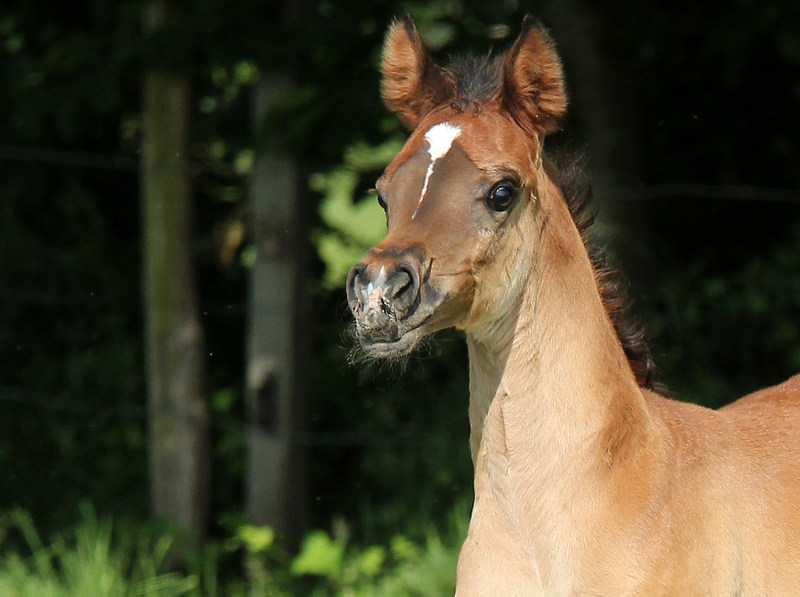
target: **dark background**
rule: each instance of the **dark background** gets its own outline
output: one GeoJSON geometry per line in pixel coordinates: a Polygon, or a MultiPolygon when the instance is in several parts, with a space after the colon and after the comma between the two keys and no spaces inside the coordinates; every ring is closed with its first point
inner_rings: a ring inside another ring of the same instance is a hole
{"type": "MultiPolygon", "coordinates": [[[[0,9],[0,509],[23,505],[44,529],[58,529],[75,519],[78,501],[89,500],[99,512],[148,517],[145,391],[140,271],[139,182],[142,70],[154,65],[190,75],[195,102],[192,124],[196,222],[194,243],[200,305],[206,337],[208,389],[213,440],[213,537],[224,514],[241,510],[245,422],[242,400],[247,238],[222,259],[219,231],[246,211],[247,175],[236,168],[236,157],[257,143],[250,119],[252,78],[236,75],[242,63],[289,74],[297,84],[272,116],[268,134],[301,164],[311,247],[331,228],[316,212],[321,196],[307,185],[312,175],[339,167],[346,147],[403,136],[399,123],[381,107],[377,66],[383,35],[392,18],[410,8],[435,55],[504,50],[512,41],[526,12],[536,14],[551,30],[565,62],[572,111],[548,146],[586,154],[601,210],[600,237],[628,276],[636,312],[650,328],[660,380],[678,397],[715,407],[800,371],[800,10],[797,3],[777,0],[650,3],[628,0],[599,3],[438,1],[408,4],[362,0],[307,2],[293,21],[280,3],[249,0],[183,0],[183,22],[166,36],[146,36],[141,27],[141,3],[105,0],[78,2],[9,0],[0,9]]],[[[411,534],[469,500],[471,485],[467,423],[466,352],[457,333],[446,333],[400,367],[385,372],[348,364],[347,314],[342,289],[322,282],[328,265],[312,251],[309,282],[311,351],[304,366],[307,385],[310,525],[327,528],[337,516],[350,522],[359,541],[375,541],[400,529],[411,534]]],[[[363,172],[354,201],[374,182],[374,172],[363,172]]]]}

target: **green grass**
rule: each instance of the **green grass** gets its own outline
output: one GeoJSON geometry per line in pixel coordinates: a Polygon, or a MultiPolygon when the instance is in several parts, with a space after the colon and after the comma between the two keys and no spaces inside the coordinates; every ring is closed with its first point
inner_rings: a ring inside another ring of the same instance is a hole
{"type": "Polygon", "coordinates": [[[21,510],[12,510],[0,516],[0,594],[4,597],[141,597],[416,597],[449,596],[453,594],[456,559],[465,530],[466,515],[462,508],[452,515],[443,534],[431,529],[422,540],[414,542],[402,536],[395,536],[385,545],[358,546],[349,543],[341,524],[335,525],[333,534],[318,530],[308,534],[299,553],[293,556],[276,544],[271,528],[240,525],[227,540],[208,545],[201,553],[189,556],[180,572],[170,569],[170,562],[175,562],[175,541],[169,533],[149,531],[147,524],[123,525],[98,517],[90,507],[84,506],[77,524],[69,530],[44,540],[28,514],[21,510]]]}
{"type": "Polygon", "coordinates": [[[167,536],[155,537],[131,534],[122,539],[115,538],[110,520],[100,520],[89,507],[83,507],[81,520],[71,532],[54,537],[48,542],[43,541],[29,516],[23,510],[14,510],[4,515],[1,530],[4,550],[0,558],[0,595],[7,597],[132,597],[146,596],[173,597],[195,594],[199,583],[195,576],[164,571],[172,542],[167,536]],[[19,547],[9,546],[13,543],[22,543],[19,547]]]}

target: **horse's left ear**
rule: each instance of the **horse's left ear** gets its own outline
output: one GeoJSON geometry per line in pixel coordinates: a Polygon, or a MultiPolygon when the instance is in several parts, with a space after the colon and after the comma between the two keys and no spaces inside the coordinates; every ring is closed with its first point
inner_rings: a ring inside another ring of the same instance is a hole
{"type": "Polygon", "coordinates": [[[419,35],[410,15],[406,15],[402,21],[395,22],[388,31],[384,46],[381,69],[383,78],[381,88],[382,96],[388,108],[398,115],[409,128],[413,129],[425,115],[434,108],[448,100],[453,95],[453,83],[429,55],[419,35]]]}
{"type": "Polygon", "coordinates": [[[566,112],[567,100],[564,84],[562,65],[554,44],[546,30],[528,14],[523,21],[522,32],[506,56],[503,68],[503,81],[501,89],[501,100],[506,108],[522,126],[544,134],[554,132],[558,127],[558,119],[566,112]]]}

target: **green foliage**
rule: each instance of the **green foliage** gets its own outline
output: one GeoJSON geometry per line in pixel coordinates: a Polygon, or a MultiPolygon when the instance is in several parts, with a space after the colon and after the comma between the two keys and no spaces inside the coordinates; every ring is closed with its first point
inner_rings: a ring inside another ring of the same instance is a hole
{"type": "Polygon", "coordinates": [[[768,254],[754,256],[730,273],[724,273],[699,261],[657,282],[646,311],[656,339],[657,361],[669,386],[683,399],[712,406],[721,406],[747,392],[753,391],[769,383],[778,383],[800,370],[800,277],[796,274],[800,251],[800,228],[794,227],[782,242],[772,245],[768,254]]]}
{"type": "Polygon", "coordinates": [[[196,594],[198,577],[165,571],[171,540],[164,536],[154,538],[140,532],[115,538],[111,521],[98,519],[91,509],[83,508],[82,520],[72,532],[57,536],[47,544],[42,540],[28,514],[20,510],[9,511],[4,517],[0,528],[8,543],[8,535],[15,531],[21,536],[24,546],[23,551],[5,549],[0,559],[0,594],[10,597],[121,597],[175,597],[196,594]]]}
{"type": "Polygon", "coordinates": [[[170,534],[145,531],[140,525],[115,525],[108,519],[99,519],[90,507],[83,507],[81,518],[72,530],[55,536],[47,542],[42,539],[29,515],[21,510],[8,511],[0,520],[0,595],[11,597],[124,597],[243,597],[247,595],[263,597],[427,597],[451,595],[454,589],[455,564],[464,529],[463,510],[458,515],[459,521],[445,537],[431,531],[423,543],[416,543],[396,535],[388,546],[370,545],[362,548],[351,544],[343,537],[334,539],[324,531],[312,531],[306,538],[299,554],[292,558],[275,543],[274,531],[267,527],[241,525],[221,549],[210,546],[189,560],[188,571],[169,570],[170,554],[175,541],[170,534]],[[226,557],[238,551],[244,554],[244,569],[220,574],[226,557]]]}
{"type": "Polygon", "coordinates": [[[269,527],[260,526],[245,524],[240,527],[237,533],[236,537],[244,546],[249,553],[265,553],[274,545],[275,537],[275,531],[269,527]]]}
{"type": "Polygon", "coordinates": [[[399,536],[392,539],[391,554],[398,565],[377,583],[373,595],[388,597],[398,596],[411,597],[424,597],[430,595],[449,595],[455,591],[455,570],[457,562],[458,550],[443,543],[439,537],[431,534],[423,545],[416,545],[399,536]]]}
{"type": "Polygon", "coordinates": [[[305,539],[299,554],[294,558],[289,567],[292,576],[314,579],[312,594],[316,597],[417,597],[453,594],[454,589],[455,569],[458,551],[465,529],[465,512],[459,511],[458,521],[444,537],[430,530],[422,543],[415,543],[403,536],[395,535],[388,546],[369,545],[364,548],[349,544],[343,525],[338,524],[338,537],[333,537],[324,531],[312,531],[305,539]]]}
{"type": "MultiPolygon", "coordinates": [[[[348,268],[385,233],[385,217],[367,190],[403,142],[399,123],[380,106],[377,67],[385,25],[409,7],[423,37],[436,53],[488,50],[492,31],[515,32],[526,10],[550,20],[532,2],[416,1],[409,4],[329,1],[309,5],[299,24],[285,24],[277,4],[240,0],[186,1],[185,23],[153,39],[142,37],[140,2],[103,0],[81,3],[12,0],[0,6],[0,266],[4,290],[0,298],[0,471],[0,503],[29,507],[40,529],[62,528],[73,518],[72,505],[90,496],[100,511],[145,515],[148,501],[140,296],[137,186],[141,70],[153,63],[191,75],[195,92],[192,157],[196,170],[198,268],[214,426],[214,514],[240,508],[246,434],[242,424],[243,316],[246,253],[219,260],[213,247],[221,223],[244,221],[246,185],[261,134],[275,135],[301,159],[320,203],[308,206],[321,267],[314,273],[313,354],[306,369],[311,396],[309,419],[312,519],[322,529],[337,515],[349,520],[351,535],[318,532],[310,537],[299,564],[277,544],[269,529],[243,526],[203,554],[180,579],[163,568],[163,545],[151,543],[144,554],[132,534],[107,541],[102,520],[45,544],[18,514],[5,519],[2,594],[37,595],[120,582],[148,578],[149,595],[196,586],[187,594],[224,595],[447,595],[458,542],[440,528],[453,504],[469,492],[471,471],[468,448],[466,354],[459,334],[446,333],[409,359],[404,377],[347,367],[341,285],[348,268]],[[267,131],[252,132],[250,87],[268,72],[292,70],[298,83],[270,117],[267,131]],[[241,556],[248,578],[229,572],[241,556]]],[[[601,48],[632,72],[624,95],[641,99],[631,117],[638,130],[644,185],[675,182],[799,188],[800,20],[786,17],[785,2],[758,2],[680,4],[653,12],[645,2],[616,2],[610,46],[601,48]]],[[[800,369],[799,240],[784,233],[797,204],[672,198],[667,205],[648,198],[639,248],[653,266],[643,311],[655,338],[656,362],[676,395],[714,406],[800,369]],[[718,252],[730,256],[719,268],[718,252]]],[[[581,147],[580,123],[568,120],[564,135],[581,147]]],[[[497,40],[493,53],[501,52],[509,38],[497,40]]]]}
{"type": "Polygon", "coordinates": [[[340,542],[333,541],[325,531],[315,531],[308,535],[304,540],[301,552],[291,565],[291,572],[297,575],[309,574],[326,577],[337,581],[342,571],[345,546],[340,542]]]}
{"type": "Polygon", "coordinates": [[[337,288],[342,286],[347,272],[354,263],[358,262],[366,250],[380,241],[385,234],[386,227],[385,216],[372,195],[365,198],[357,199],[360,187],[368,174],[373,175],[387,165],[402,147],[402,140],[393,139],[376,146],[370,146],[364,143],[356,143],[345,150],[343,164],[326,173],[315,174],[311,180],[311,188],[322,195],[319,207],[320,217],[327,228],[317,231],[314,239],[318,253],[327,268],[322,283],[329,288],[337,288]]]}

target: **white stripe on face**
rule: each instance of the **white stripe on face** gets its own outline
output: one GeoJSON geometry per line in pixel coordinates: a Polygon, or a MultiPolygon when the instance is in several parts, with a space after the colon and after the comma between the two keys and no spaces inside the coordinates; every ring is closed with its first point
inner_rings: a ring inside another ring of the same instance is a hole
{"type": "Polygon", "coordinates": [[[451,148],[454,141],[462,131],[459,127],[446,122],[442,122],[432,127],[425,133],[424,137],[429,146],[428,151],[431,160],[427,169],[423,185],[418,203],[411,217],[412,221],[417,214],[426,194],[429,181],[434,169],[436,162],[447,154],[451,148]]]}

